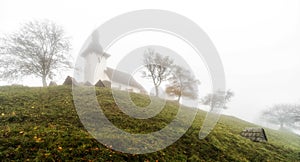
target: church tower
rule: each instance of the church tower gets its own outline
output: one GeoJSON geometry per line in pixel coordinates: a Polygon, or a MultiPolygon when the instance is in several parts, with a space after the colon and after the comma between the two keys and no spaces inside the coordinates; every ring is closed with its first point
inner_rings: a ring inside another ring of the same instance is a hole
{"type": "Polygon", "coordinates": [[[81,54],[85,61],[84,66],[84,82],[90,82],[91,84],[95,84],[99,79],[104,80],[106,79],[105,71],[106,69],[106,61],[107,59],[110,55],[106,53],[103,52],[103,49],[99,41],[99,34],[96,29],[92,34],[91,39],[91,40],[87,47],[81,54]]]}

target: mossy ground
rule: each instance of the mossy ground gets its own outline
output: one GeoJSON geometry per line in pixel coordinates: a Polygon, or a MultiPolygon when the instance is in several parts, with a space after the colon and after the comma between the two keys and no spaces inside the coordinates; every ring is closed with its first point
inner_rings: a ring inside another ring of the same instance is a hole
{"type": "MultiPolygon", "coordinates": [[[[67,160],[82,161],[185,161],[300,161],[300,136],[290,133],[265,129],[269,140],[267,143],[256,143],[242,137],[238,134],[246,127],[253,127],[255,125],[230,116],[222,116],[215,128],[204,140],[198,140],[198,134],[206,112],[199,110],[192,126],[183,137],[170,146],[160,151],[153,153],[137,155],[127,154],[115,151],[106,146],[99,143],[85,130],[78,117],[73,103],[72,96],[71,87],[63,86],[43,88],[38,88],[5,86],[0,88],[0,159],[4,161],[9,161],[13,160],[20,161],[63,161],[67,160]]],[[[106,88],[99,88],[97,91],[97,96],[106,115],[115,125],[127,131],[135,133],[142,132],[146,133],[158,130],[164,127],[173,119],[177,112],[178,105],[174,102],[168,102],[163,111],[153,118],[144,120],[138,119],[133,119],[120,111],[114,102],[110,90],[106,88]]],[[[146,105],[150,102],[147,96],[132,93],[131,97],[136,105],[146,105]]]]}

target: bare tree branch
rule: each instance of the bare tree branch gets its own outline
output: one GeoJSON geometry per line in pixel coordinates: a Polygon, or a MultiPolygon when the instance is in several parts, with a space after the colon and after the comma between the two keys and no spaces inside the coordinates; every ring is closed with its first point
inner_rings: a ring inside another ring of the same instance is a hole
{"type": "Polygon", "coordinates": [[[154,51],[156,50],[152,49],[147,49],[144,53],[144,61],[143,59],[146,69],[146,70],[142,72],[143,76],[143,77],[152,79],[152,81],[154,85],[156,93],[156,96],[158,96],[158,88],[163,81],[165,81],[170,74],[171,71],[170,70],[173,63],[173,60],[171,59],[167,56],[164,57],[160,54],[154,51]]]}
{"type": "Polygon", "coordinates": [[[62,70],[64,69],[71,68],[71,62],[69,61],[71,57],[69,54],[70,46],[69,38],[65,37],[64,30],[59,26],[52,22],[46,20],[42,22],[36,21],[29,22],[25,24],[17,31],[1,38],[0,55],[0,64],[2,68],[0,70],[0,78],[6,80],[13,80],[22,78],[23,76],[32,75],[37,77],[41,77],[43,82],[43,86],[47,85],[46,78],[52,79],[55,75],[58,70],[62,70]]]}
{"type": "Polygon", "coordinates": [[[202,97],[201,103],[205,105],[209,105],[212,111],[215,107],[227,109],[226,105],[231,99],[234,95],[234,93],[232,91],[228,90],[226,91],[218,91],[214,93],[206,95],[203,99],[202,97]]]}
{"type": "Polygon", "coordinates": [[[168,79],[169,83],[169,85],[167,85],[166,92],[168,94],[172,96],[176,96],[178,97],[177,100],[179,102],[182,96],[188,97],[192,99],[194,99],[198,98],[198,86],[200,83],[200,81],[196,79],[194,75],[188,70],[181,67],[177,65],[174,65],[172,69],[172,76],[168,79]]]}
{"type": "Polygon", "coordinates": [[[292,128],[297,128],[297,122],[299,122],[300,120],[300,107],[299,105],[289,104],[277,104],[275,105],[274,105],[268,109],[262,112],[261,118],[266,121],[270,123],[280,125],[280,129],[283,129],[287,127],[292,128]]]}

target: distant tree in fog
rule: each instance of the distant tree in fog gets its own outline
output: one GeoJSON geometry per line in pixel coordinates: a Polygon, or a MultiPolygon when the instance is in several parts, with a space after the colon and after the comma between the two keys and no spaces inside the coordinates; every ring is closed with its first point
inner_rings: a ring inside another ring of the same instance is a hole
{"type": "Polygon", "coordinates": [[[261,116],[261,120],[262,119],[272,124],[275,124],[280,126],[280,129],[291,128],[299,128],[300,116],[300,107],[299,105],[289,104],[277,104],[275,105],[274,105],[268,109],[262,112],[261,116]]]}
{"type": "Polygon", "coordinates": [[[156,95],[157,97],[159,92],[158,89],[162,82],[166,80],[169,76],[171,71],[171,68],[173,64],[173,59],[169,58],[168,56],[164,56],[157,52],[153,49],[147,49],[146,51],[145,49],[143,61],[145,65],[146,70],[142,71],[143,77],[145,78],[149,78],[153,82],[155,89],[156,95]]]}
{"type": "Polygon", "coordinates": [[[228,90],[226,91],[218,91],[214,93],[206,95],[205,97],[201,99],[201,102],[202,104],[210,106],[210,109],[213,110],[215,108],[222,108],[226,109],[227,108],[226,105],[231,99],[234,95],[234,93],[232,91],[228,90]]]}
{"type": "Polygon", "coordinates": [[[50,21],[45,20],[43,21],[33,21],[26,23],[17,31],[11,34],[3,36],[0,41],[0,78],[4,80],[13,80],[21,78],[25,76],[33,75],[42,79],[43,86],[47,86],[47,78],[52,79],[55,74],[58,70],[62,70],[67,69],[71,67],[70,56],[69,54],[70,46],[69,38],[66,37],[64,31],[61,27],[50,21]]]}
{"type": "Polygon", "coordinates": [[[169,78],[168,79],[169,83],[166,88],[165,92],[171,96],[176,96],[177,98],[178,103],[183,95],[184,96],[193,99],[197,99],[198,97],[198,86],[200,83],[200,81],[196,79],[194,75],[188,70],[176,65],[177,66],[173,66],[172,71],[171,77],[169,78]]]}

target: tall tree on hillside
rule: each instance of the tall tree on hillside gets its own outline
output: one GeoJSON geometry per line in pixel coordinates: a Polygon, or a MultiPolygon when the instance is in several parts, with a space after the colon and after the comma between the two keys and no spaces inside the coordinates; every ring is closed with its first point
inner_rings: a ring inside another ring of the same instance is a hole
{"type": "Polygon", "coordinates": [[[42,21],[33,21],[26,23],[17,31],[11,34],[5,36],[1,38],[0,51],[0,78],[6,80],[13,80],[21,78],[25,76],[33,75],[42,79],[43,87],[47,86],[47,78],[52,79],[55,74],[58,70],[66,69],[71,67],[70,57],[69,52],[70,48],[70,44],[69,39],[65,36],[65,32],[61,27],[50,21],[46,20],[42,21]]]}
{"type": "Polygon", "coordinates": [[[234,95],[234,93],[232,91],[228,90],[226,91],[218,91],[214,93],[206,95],[201,101],[202,104],[210,106],[211,111],[212,110],[217,107],[226,109],[227,108],[226,105],[231,99],[234,95]]]}
{"type": "Polygon", "coordinates": [[[192,99],[194,99],[198,98],[198,86],[200,83],[200,81],[196,79],[194,75],[188,70],[177,65],[172,68],[172,73],[170,78],[168,79],[169,83],[166,88],[166,93],[170,95],[171,96],[176,96],[178,97],[177,100],[179,102],[182,96],[188,97],[192,99]]]}
{"type": "Polygon", "coordinates": [[[297,128],[300,121],[300,107],[299,105],[287,104],[277,104],[275,105],[274,105],[268,109],[262,112],[261,117],[264,120],[270,123],[274,124],[278,124],[280,127],[280,129],[291,128],[297,128]]]}
{"type": "Polygon", "coordinates": [[[142,71],[143,75],[143,77],[151,79],[153,83],[155,88],[156,95],[157,97],[159,93],[158,88],[161,84],[164,81],[169,77],[173,63],[173,59],[172,59],[167,56],[163,56],[159,53],[154,51],[156,50],[153,49],[148,49],[144,51],[144,56],[143,60],[146,70],[142,71]]]}

